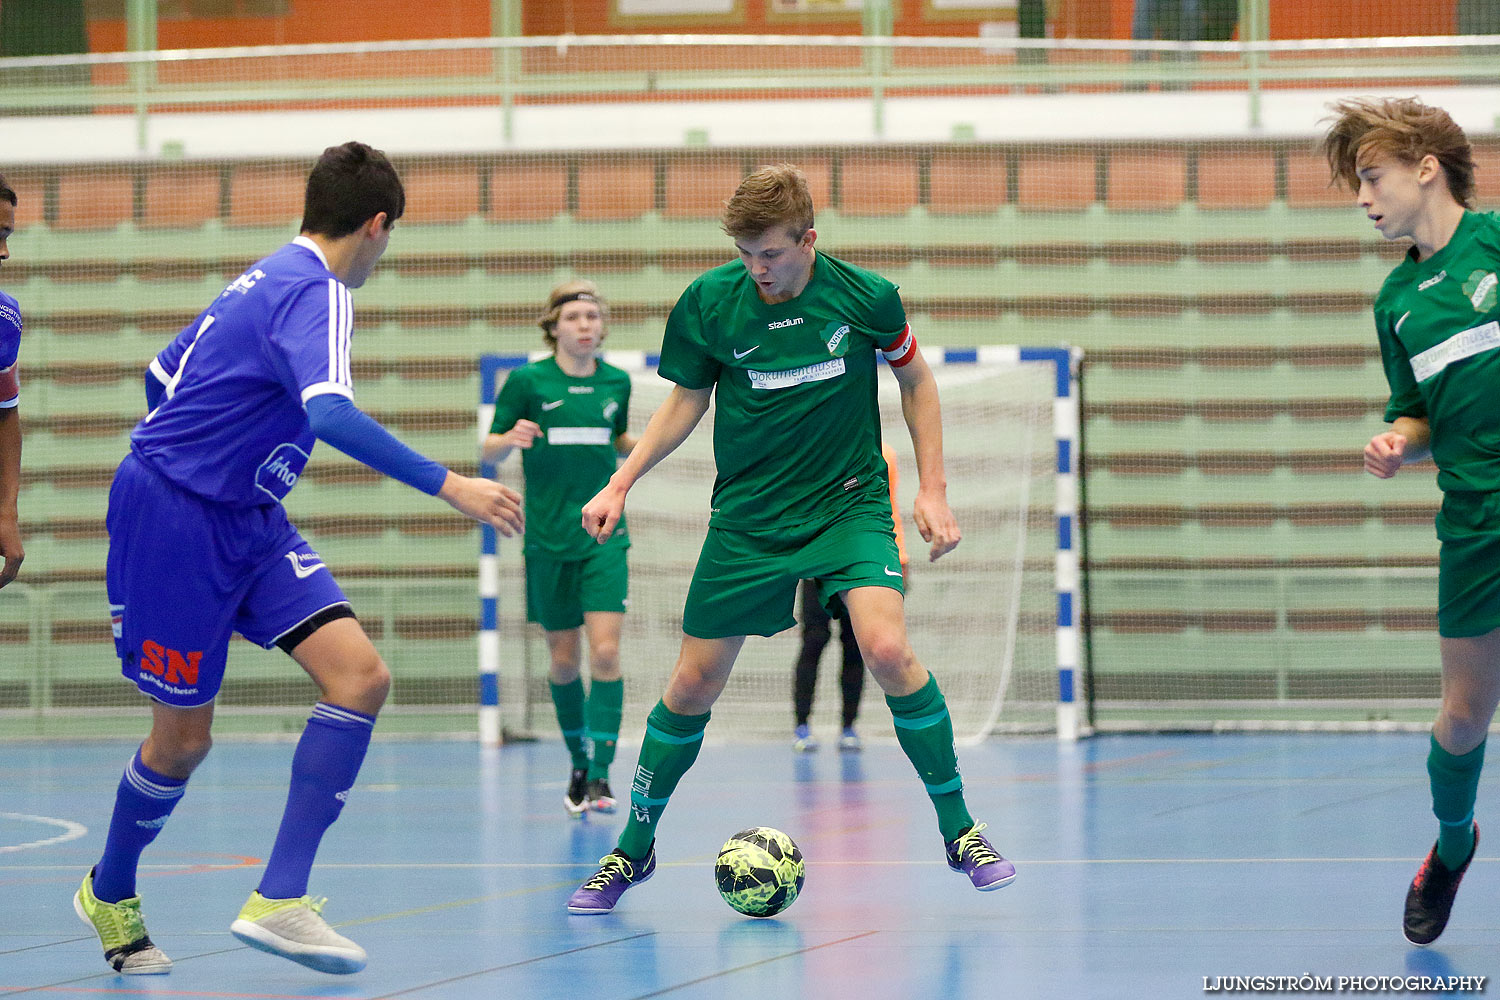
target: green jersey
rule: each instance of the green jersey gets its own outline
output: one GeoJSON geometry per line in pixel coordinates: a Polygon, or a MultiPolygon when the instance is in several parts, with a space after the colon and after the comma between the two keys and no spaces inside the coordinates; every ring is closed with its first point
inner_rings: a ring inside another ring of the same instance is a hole
{"type": "Polygon", "coordinates": [[[906,316],[895,285],[876,274],[820,253],[807,286],[794,299],[774,305],[763,302],[745,267],[737,260],[704,273],[685,290],[668,318],[659,367],[662,376],[688,389],[716,388],[714,447],[717,475],[713,490],[711,524],[733,530],[754,530],[826,522],[868,493],[884,500],[886,488],[877,400],[877,349],[889,347],[905,330],[906,316]]]}
{"type": "Polygon", "coordinates": [[[1500,311],[1497,293],[1500,269],[1500,215],[1466,212],[1451,240],[1429,259],[1417,260],[1414,249],[1388,276],[1374,302],[1374,313],[1385,372],[1391,393],[1385,413],[1387,422],[1402,416],[1428,419],[1431,430],[1431,451],[1439,470],[1438,486],[1445,491],[1500,491],[1500,311]]]}
{"type": "MultiPolygon", "coordinates": [[[[593,375],[579,378],[568,376],[551,357],[519,367],[507,377],[497,397],[491,433],[504,433],[523,417],[540,425],[541,433],[529,448],[522,451],[525,480],[525,551],[566,559],[587,557],[598,545],[583,529],[581,507],[604,487],[617,466],[616,437],[626,432],[631,383],[627,373],[600,360],[593,375]]],[[[606,545],[629,545],[628,535],[623,518],[606,545]]]]}

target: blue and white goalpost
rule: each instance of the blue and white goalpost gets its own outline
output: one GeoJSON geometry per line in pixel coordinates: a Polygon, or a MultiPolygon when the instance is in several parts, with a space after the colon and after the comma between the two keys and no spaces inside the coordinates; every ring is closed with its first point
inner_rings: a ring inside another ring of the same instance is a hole
{"type": "MultiPolygon", "coordinates": [[[[940,383],[949,497],[964,536],[959,548],[934,564],[926,561],[909,513],[918,480],[893,378],[883,374],[881,400],[885,438],[895,450],[914,583],[908,599],[908,628],[916,654],[940,678],[960,742],[974,742],[996,732],[1054,730],[1062,741],[1083,736],[1080,621],[1083,613],[1078,541],[1079,350],[986,345],[967,349],[925,348],[924,354],[940,383]]],[[[621,650],[626,686],[625,729],[631,733],[662,691],[679,646],[681,605],[704,532],[712,477],[711,428],[701,425],[678,450],[635,485],[627,511],[631,534],[631,598],[621,650]]],[[[501,677],[505,679],[507,723],[553,714],[546,693],[546,653],[526,656],[523,573],[518,543],[507,550],[502,571],[498,532],[484,526],[479,559],[479,734],[486,746],[502,740],[501,677]]],[[[746,643],[715,713],[716,738],[783,739],[790,728],[790,673],[797,642],[795,630],[746,643]]],[[[605,351],[602,358],[632,374],[631,427],[641,429],[670,386],[655,375],[656,354],[605,351]]],[[[477,427],[481,439],[489,431],[496,393],[505,373],[546,353],[482,355],[477,427]]],[[[862,731],[878,740],[889,715],[872,704],[862,716],[862,731]]],[[[821,671],[817,704],[835,705],[838,670],[821,671]]],[[[517,458],[505,470],[505,480],[523,490],[517,458]]],[[[866,700],[879,698],[878,686],[866,685],[866,700]]],[[[498,470],[486,463],[480,473],[494,478],[498,470]]]]}

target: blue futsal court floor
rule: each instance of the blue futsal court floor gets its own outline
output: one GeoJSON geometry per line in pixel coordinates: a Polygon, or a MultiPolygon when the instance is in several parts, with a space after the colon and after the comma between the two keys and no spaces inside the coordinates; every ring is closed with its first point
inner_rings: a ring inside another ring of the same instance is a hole
{"type": "MultiPolygon", "coordinates": [[[[622,815],[567,819],[561,806],[567,760],[557,741],[484,750],[465,742],[377,741],[342,817],[325,840],[310,890],[331,898],[324,916],[371,953],[367,970],[348,978],[323,975],[243,947],[227,929],[257,879],[284,801],[292,744],[221,742],[145,859],[140,886],[151,936],[177,963],[170,976],[118,977],[104,965],[96,938],[73,915],[70,896],[101,848],[115,787],[133,743],[7,743],[0,766],[0,996],[228,998],[645,998],[1157,998],[1213,996],[1219,977],[1491,976],[1500,969],[1500,871],[1481,846],[1443,939],[1427,950],[1407,946],[1398,928],[1405,887],[1434,836],[1424,770],[1425,734],[1224,734],[1102,737],[1063,747],[1048,739],[999,740],[960,751],[970,806],[1020,872],[1011,887],[981,894],[946,868],[931,809],[910,766],[894,745],[796,756],[788,747],[707,745],[666,812],[659,838],[660,870],[605,917],[568,916],[565,899],[613,845],[622,815]],[[803,896],[777,919],[738,916],[719,899],[710,874],[716,850],[732,832],[767,824],[792,834],[809,860],[803,896]]],[[[624,748],[613,775],[616,792],[626,790],[635,750],[624,748]]],[[[1480,790],[1479,820],[1494,797],[1494,778],[1480,790]]]]}

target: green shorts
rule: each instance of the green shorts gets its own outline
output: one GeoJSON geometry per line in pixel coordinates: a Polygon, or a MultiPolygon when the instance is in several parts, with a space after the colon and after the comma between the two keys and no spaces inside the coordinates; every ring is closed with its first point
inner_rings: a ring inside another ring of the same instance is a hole
{"type": "Polygon", "coordinates": [[[881,586],[904,592],[889,506],[882,502],[855,508],[829,524],[816,527],[749,532],[710,527],[687,596],[683,618],[683,632],[698,638],[719,638],[752,635],[772,636],[797,624],[793,612],[796,591],[802,579],[816,580],[820,602],[829,607],[843,591],[862,586],[881,586]]]}
{"type": "Polygon", "coordinates": [[[628,601],[627,545],[604,545],[581,559],[557,559],[542,553],[528,553],[525,557],[527,599],[527,620],[539,623],[546,631],[560,631],[581,627],[586,612],[625,612],[628,601]]]}
{"type": "Polygon", "coordinates": [[[1443,637],[1473,637],[1483,635],[1500,626],[1500,493],[1461,491],[1446,492],[1435,524],[1440,542],[1438,601],[1438,631],[1443,637]]]}

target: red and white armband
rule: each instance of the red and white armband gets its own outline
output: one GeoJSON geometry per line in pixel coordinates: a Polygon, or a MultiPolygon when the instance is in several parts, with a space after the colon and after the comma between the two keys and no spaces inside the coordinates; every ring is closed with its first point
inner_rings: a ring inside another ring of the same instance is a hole
{"type": "Polygon", "coordinates": [[[916,342],[908,323],[891,343],[882,348],[881,353],[893,368],[901,367],[910,362],[916,353],[916,342]]]}

